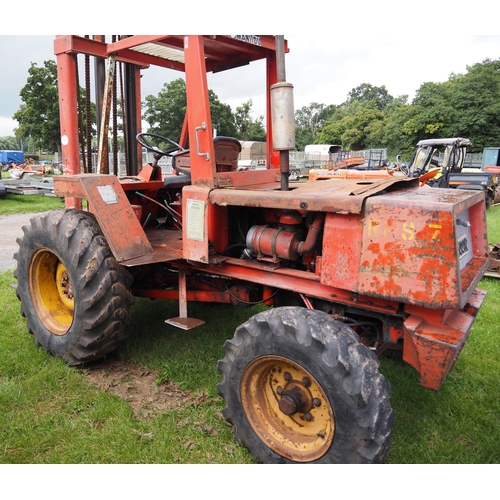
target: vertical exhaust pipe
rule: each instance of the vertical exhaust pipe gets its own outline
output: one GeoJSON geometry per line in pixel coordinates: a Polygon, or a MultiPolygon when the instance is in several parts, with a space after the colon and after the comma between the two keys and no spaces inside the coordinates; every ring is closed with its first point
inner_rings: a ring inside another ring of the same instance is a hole
{"type": "Polygon", "coordinates": [[[280,163],[281,191],[289,191],[289,151],[295,148],[294,110],[293,99],[293,85],[286,83],[284,35],[276,35],[276,53],[277,75],[277,83],[271,86],[271,100],[273,135],[273,149],[280,152],[280,163]]]}

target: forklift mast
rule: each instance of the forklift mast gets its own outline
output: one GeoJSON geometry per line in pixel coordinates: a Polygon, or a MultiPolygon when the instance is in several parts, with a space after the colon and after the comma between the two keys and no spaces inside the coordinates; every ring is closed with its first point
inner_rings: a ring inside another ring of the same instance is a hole
{"type": "MultiPolygon", "coordinates": [[[[187,106],[185,125],[179,144],[185,147],[188,141],[191,148],[196,148],[196,155],[191,155],[192,185],[214,187],[221,182],[217,177],[208,91],[207,73],[214,73],[249,64],[263,58],[266,62],[266,100],[267,162],[268,168],[277,169],[280,165],[280,152],[273,149],[273,125],[271,117],[271,87],[278,83],[277,64],[277,40],[274,36],[180,35],[136,35],[127,37],[112,43],[70,35],[56,37],[54,44],[58,67],[59,95],[61,114],[62,162],[66,167],[66,173],[80,174],[80,159],[78,125],[78,113],[76,71],[76,54],[83,54],[108,60],[107,82],[103,97],[103,112],[102,127],[109,122],[111,84],[110,72],[115,61],[127,63],[131,76],[127,80],[134,83],[135,96],[127,101],[135,104],[135,108],[127,109],[127,115],[134,118],[136,134],[141,132],[141,98],[140,71],[154,65],[184,72],[186,80],[187,106]]],[[[141,159],[141,145],[135,145],[136,154],[141,159]]],[[[288,45],[285,39],[283,52],[288,52],[288,45]]],[[[74,205],[74,200],[69,199],[69,206],[74,205]]]]}

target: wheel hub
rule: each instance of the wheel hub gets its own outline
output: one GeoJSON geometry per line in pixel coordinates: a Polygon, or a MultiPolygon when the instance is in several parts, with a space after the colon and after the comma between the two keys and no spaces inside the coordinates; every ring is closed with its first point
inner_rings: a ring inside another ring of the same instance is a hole
{"type": "Polygon", "coordinates": [[[72,324],[74,312],[74,289],[65,266],[54,253],[47,249],[42,248],[34,254],[30,263],[29,278],[30,293],[37,316],[46,328],[54,335],[64,335],[72,324]]]}
{"type": "Polygon", "coordinates": [[[74,298],[74,291],[73,286],[69,279],[69,276],[66,270],[64,270],[59,280],[58,286],[62,295],[66,296],[66,298],[70,300],[74,298]]]}
{"type": "MultiPolygon", "coordinates": [[[[298,412],[304,414],[309,413],[313,406],[313,397],[307,386],[304,382],[299,382],[294,379],[287,383],[281,395],[281,399],[279,401],[279,410],[286,415],[293,415],[298,412]]],[[[304,380],[308,381],[310,386],[310,380],[306,378],[304,380]]]]}
{"type": "Polygon", "coordinates": [[[240,386],[243,409],[253,429],[263,442],[278,454],[297,462],[307,462],[316,460],[325,454],[333,442],[335,427],[333,410],[323,389],[313,376],[298,364],[288,359],[276,356],[265,356],[256,359],[248,365],[243,375],[240,386]]]}

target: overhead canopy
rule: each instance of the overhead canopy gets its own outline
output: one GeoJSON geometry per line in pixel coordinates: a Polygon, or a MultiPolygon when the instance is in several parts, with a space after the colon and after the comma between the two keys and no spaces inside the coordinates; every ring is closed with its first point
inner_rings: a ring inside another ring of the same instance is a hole
{"type": "Polygon", "coordinates": [[[441,146],[456,145],[462,147],[468,147],[472,146],[471,140],[464,138],[444,138],[442,139],[430,139],[422,140],[418,142],[417,146],[421,147],[430,146],[441,146]]]}
{"type": "MultiPolygon", "coordinates": [[[[54,46],[56,55],[64,53],[77,53],[86,54],[98,57],[106,57],[112,54],[116,54],[117,60],[134,64],[144,67],[152,65],[184,71],[184,51],[185,35],[134,35],[123,38],[113,43],[109,43],[73,35],[62,35],[55,38],[54,46]]],[[[207,72],[217,72],[249,64],[250,62],[266,58],[268,51],[276,51],[275,35],[204,35],[203,40],[207,72]]],[[[285,52],[288,52],[288,45],[285,39],[285,52]]]]}

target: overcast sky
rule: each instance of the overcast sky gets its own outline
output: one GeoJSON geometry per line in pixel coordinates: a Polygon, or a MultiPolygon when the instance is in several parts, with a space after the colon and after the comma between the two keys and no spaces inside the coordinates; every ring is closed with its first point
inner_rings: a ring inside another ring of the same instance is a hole
{"type": "MultiPolygon", "coordinates": [[[[461,74],[467,72],[467,66],[480,62],[487,58],[496,59],[500,58],[500,35],[469,35],[463,30],[446,30],[445,25],[433,36],[411,36],[402,30],[386,29],[376,32],[369,30],[359,30],[353,37],[349,31],[319,29],[317,33],[301,35],[284,35],[289,43],[290,52],[286,57],[286,80],[293,84],[295,110],[315,102],[327,104],[341,104],[352,89],[363,83],[386,87],[393,98],[407,94],[411,100],[421,84],[428,81],[439,82],[446,81],[452,73],[461,74]]],[[[13,129],[18,124],[11,119],[22,103],[19,92],[26,83],[31,62],[43,67],[44,60],[55,59],[53,48],[54,35],[0,35],[0,136],[13,135],[13,129]]],[[[261,61],[244,68],[211,76],[208,82],[221,101],[230,105],[233,109],[252,98],[254,117],[264,113],[264,66],[261,61]]],[[[182,74],[158,68],[151,68],[143,72],[143,98],[147,95],[157,95],[165,82],[178,78],[182,74]]]]}

